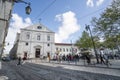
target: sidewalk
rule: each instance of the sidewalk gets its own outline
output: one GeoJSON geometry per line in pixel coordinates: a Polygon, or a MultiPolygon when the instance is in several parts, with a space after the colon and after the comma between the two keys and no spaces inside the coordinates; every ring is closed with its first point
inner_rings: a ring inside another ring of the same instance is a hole
{"type": "MultiPolygon", "coordinates": [[[[120,70],[120,60],[112,60],[110,61],[111,65],[108,66],[104,64],[96,64],[94,63],[89,65],[83,60],[78,61],[80,62],[76,62],[70,61],[72,62],[64,61],[50,61],[51,64],[52,63],[56,64],[69,65],[79,66],[92,67],[105,68],[113,69],[117,69],[120,70]]],[[[45,60],[42,60],[38,59],[36,60],[29,60],[26,62],[38,63],[38,64],[42,62],[43,63],[49,63],[49,61],[45,60]]]]}
{"type": "Polygon", "coordinates": [[[120,60],[114,60],[109,62],[112,64],[108,66],[104,64],[95,64],[95,62],[89,65],[84,61],[80,61],[76,63],[77,62],[73,62],[63,61],[61,62],[51,61],[52,63],[61,64],[73,65],[80,66],[93,67],[105,68],[118,69],[120,70],[120,60]]]}

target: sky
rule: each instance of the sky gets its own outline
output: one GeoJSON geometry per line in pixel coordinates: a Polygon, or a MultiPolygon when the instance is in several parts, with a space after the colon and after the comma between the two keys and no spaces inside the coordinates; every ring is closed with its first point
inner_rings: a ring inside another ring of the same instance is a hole
{"type": "Polygon", "coordinates": [[[93,17],[99,17],[102,12],[111,4],[112,0],[23,0],[26,2],[30,2],[31,4],[32,11],[30,15],[27,15],[25,12],[25,8],[27,5],[23,3],[15,3],[13,7],[12,16],[10,23],[10,24],[7,37],[6,38],[6,44],[9,43],[9,45],[6,45],[5,50],[6,53],[8,53],[12,47],[14,43],[16,37],[16,33],[19,32],[20,34],[20,28],[24,28],[30,25],[31,25],[35,24],[40,23],[44,25],[54,32],[55,32],[55,42],[60,43],[71,43],[72,40],[73,44],[76,40],[78,40],[82,33],[85,28],[85,24],[90,25],[91,29],[92,28],[91,23],[90,23],[93,17]]]}

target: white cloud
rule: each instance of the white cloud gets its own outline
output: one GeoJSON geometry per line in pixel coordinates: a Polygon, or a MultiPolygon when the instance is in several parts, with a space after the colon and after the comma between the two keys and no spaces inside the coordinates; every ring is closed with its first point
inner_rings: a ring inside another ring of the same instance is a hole
{"type": "Polygon", "coordinates": [[[55,20],[58,21],[62,21],[62,16],[60,15],[56,15],[55,18],[56,16],[55,20]]]}
{"type": "Polygon", "coordinates": [[[24,28],[32,24],[31,19],[30,18],[26,18],[24,19],[17,14],[12,14],[12,22],[10,24],[9,31],[8,29],[8,34],[6,38],[6,42],[10,44],[5,47],[5,48],[7,52],[10,51],[11,47],[12,48],[14,41],[16,37],[16,33],[19,32],[20,32],[20,28],[24,28]]]}
{"type": "Polygon", "coordinates": [[[93,7],[94,5],[93,0],[87,0],[86,4],[88,5],[86,6],[93,7]]]}
{"type": "Polygon", "coordinates": [[[80,26],[77,22],[77,20],[75,16],[75,13],[71,11],[68,11],[68,12],[61,14],[57,15],[56,17],[58,20],[59,21],[63,24],[60,26],[59,25],[59,30],[58,31],[55,35],[55,42],[63,42],[63,41],[68,39],[70,36],[71,35],[78,31],[80,28],[80,26]]]}
{"type": "Polygon", "coordinates": [[[98,0],[96,3],[97,6],[99,6],[105,1],[103,0],[98,0]]]}
{"type": "Polygon", "coordinates": [[[20,31],[19,32],[20,28],[23,28],[30,25],[31,24],[33,23],[31,22],[30,18],[26,18],[24,19],[17,14],[12,14],[12,22],[10,23],[10,27],[14,28],[18,30],[19,33],[20,31]]]}
{"type": "Polygon", "coordinates": [[[94,5],[101,6],[100,5],[105,1],[103,0],[87,0],[86,5],[90,7],[94,7],[94,5]],[[95,1],[95,5],[94,3],[94,1],[95,1]]]}

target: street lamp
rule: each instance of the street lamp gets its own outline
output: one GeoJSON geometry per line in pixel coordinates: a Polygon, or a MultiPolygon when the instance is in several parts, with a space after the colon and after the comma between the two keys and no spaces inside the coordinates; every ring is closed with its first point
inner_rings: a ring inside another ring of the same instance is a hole
{"type": "Polygon", "coordinates": [[[29,4],[25,9],[26,10],[26,14],[28,14],[28,16],[31,12],[31,8],[29,4]]]}
{"type": "Polygon", "coordinates": [[[99,62],[98,55],[96,50],[95,45],[92,34],[91,30],[89,25],[85,25],[87,26],[85,27],[87,31],[89,30],[91,37],[92,42],[94,49],[95,54],[97,62],[98,64],[99,62]]]}
{"type": "Polygon", "coordinates": [[[14,2],[19,3],[24,3],[28,5],[25,9],[27,15],[28,14],[29,15],[30,14],[32,10],[30,6],[30,3],[26,2],[22,0],[14,0],[14,2]]]}

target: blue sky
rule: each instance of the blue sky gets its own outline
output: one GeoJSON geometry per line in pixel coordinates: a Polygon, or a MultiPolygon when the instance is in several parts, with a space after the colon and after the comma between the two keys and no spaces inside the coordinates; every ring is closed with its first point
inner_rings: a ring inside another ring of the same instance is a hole
{"type": "Polygon", "coordinates": [[[41,23],[56,33],[55,40],[57,42],[65,42],[70,43],[72,39],[72,42],[75,42],[81,35],[81,34],[85,27],[85,24],[89,24],[90,26],[90,22],[93,16],[94,17],[99,17],[101,13],[105,10],[106,7],[108,7],[112,1],[113,0],[56,0],[25,0],[23,1],[30,2],[31,4],[32,11],[30,15],[26,15],[25,13],[25,9],[26,5],[22,3],[15,3],[14,8],[12,14],[13,14],[12,17],[9,30],[8,35],[6,39],[6,42],[10,42],[8,43],[12,44],[6,47],[7,51],[9,51],[13,44],[15,39],[15,33],[21,31],[18,29],[26,27],[29,25],[35,24],[38,23],[40,18],[41,18],[41,23]],[[56,1],[50,7],[45,10],[43,14],[40,15],[41,12],[49,5],[53,2],[54,1],[56,1]]]}

